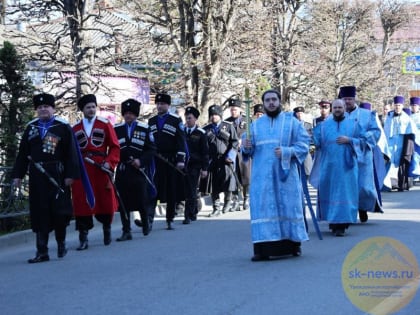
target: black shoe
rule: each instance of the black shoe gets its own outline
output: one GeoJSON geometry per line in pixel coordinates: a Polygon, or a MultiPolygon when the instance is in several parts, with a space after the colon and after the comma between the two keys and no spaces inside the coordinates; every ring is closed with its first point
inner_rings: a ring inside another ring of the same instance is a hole
{"type": "Polygon", "coordinates": [[[208,217],[216,217],[220,215],[221,213],[220,209],[216,208],[218,209],[213,209],[212,213],[209,214],[208,217]]]}
{"type": "Polygon", "coordinates": [[[234,203],[230,209],[229,208],[229,212],[241,211],[239,203],[234,203]]]}
{"type": "Polygon", "coordinates": [[[109,227],[107,227],[103,229],[103,234],[104,238],[103,241],[105,246],[109,245],[112,242],[111,237],[111,228],[109,227]]]}
{"type": "Polygon", "coordinates": [[[367,222],[368,220],[368,216],[367,211],[361,210],[358,211],[359,215],[359,218],[362,223],[367,222]]]}
{"type": "Polygon", "coordinates": [[[190,218],[191,221],[196,221],[197,219],[197,215],[192,215],[190,218]]]}
{"type": "Polygon", "coordinates": [[[134,222],[136,226],[141,227],[142,227],[142,221],[138,219],[135,219],[134,222]]]}
{"type": "Polygon", "coordinates": [[[262,261],[267,261],[269,260],[269,256],[259,255],[258,254],[254,255],[251,259],[251,261],[255,262],[262,261]]]}
{"type": "Polygon", "coordinates": [[[80,241],[80,243],[79,247],[78,247],[75,249],[79,251],[88,249],[88,240],[83,240],[85,241],[80,241]]]}
{"type": "Polygon", "coordinates": [[[124,233],[120,236],[122,237],[117,238],[116,241],[125,241],[132,240],[132,234],[129,232],[122,232],[124,233]]]}
{"type": "Polygon", "coordinates": [[[37,254],[34,258],[30,259],[28,259],[28,263],[37,263],[49,261],[49,255],[47,254],[38,254],[37,252],[37,254]]]}
{"type": "Polygon", "coordinates": [[[67,253],[67,249],[64,242],[59,244],[58,243],[57,252],[57,257],[59,258],[63,258],[67,253]]]}
{"type": "Polygon", "coordinates": [[[340,237],[346,236],[345,235],[345,231],[346,230],[342,229],[339,228],[335,230],[335,236],[340,237]]]}
{"type": "Polygon", "coordinates": [[[293,256],[294,256],[298,257],[302,255],[301,247],[300,246],[296,246],[294,249],[293,254],[292,252],[293,256]]]}
{"type": "Polygon", "coordinates": [[[186,225],[191,223],[191,220],[188,218],[183,220],[182,224],[186,225]]]}
{"type": "Polygon", "coordinates": [[[245,199],[243,203],[243,209],[244,211],[249,209],[249,206],[248,199],[245,199]]]}
{"type": "Polygon", "coordinates": [[[172,226],[172,221],[167,221],[167,230],[174,230],[174,228],[172,226]]]}

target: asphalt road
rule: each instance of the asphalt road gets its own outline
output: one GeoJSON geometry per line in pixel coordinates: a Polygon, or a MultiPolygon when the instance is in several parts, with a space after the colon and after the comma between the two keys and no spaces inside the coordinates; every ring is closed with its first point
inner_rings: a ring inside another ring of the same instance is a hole
{"type": "MultiPolygon", "coordinates": [[[[133,241],[114,242],[109,246],[103,246],[101,226],[97,224],[89,236],[89,249],[80,253],[74,249],[78,246],[78,237],[73,224],[69,227],[67,241],[70,250],[65,258],[57,259],[54,235],[50,235],[50,262],[29,265],[26,260],[35,254],[33,233],[26,231],[0,237],[0,314],[9,314],[182,314],[242,315],[255,314],[346,314],[365,314],[348,299],[342,285],[341,276],[343,262],[351,249],[360,242],[371,237],[384,236],[394,238],[408,247],[419,261],[420,255],[420,185],[407,192],[392,192],[383,194],[385,214],[370,214],[368,223],[352,225],[345,237],[335,237],[329,232],[327,223],[320,224],[324,240],[319,240],[310,221],[310,240],[302,245],[302,256],[284,258],[263,262],[251,262],[252,246],[250,234],[249,211],[229,213],[216,218],[207,218],[210,206],[204,207],[197,221],[189,225],[181,225],[182,217],[177,217],[174,231],[166,231],[164,218],[157,218],[152,233],[145,237],[137,227],[133,226],[133,241]]],[[[420,297],[418,291],[411,302],[395,314],[420,314],[420,297]]],[[[112,228],[113,240],[121,234],[121,226],[117,215],[112,228]]]]}

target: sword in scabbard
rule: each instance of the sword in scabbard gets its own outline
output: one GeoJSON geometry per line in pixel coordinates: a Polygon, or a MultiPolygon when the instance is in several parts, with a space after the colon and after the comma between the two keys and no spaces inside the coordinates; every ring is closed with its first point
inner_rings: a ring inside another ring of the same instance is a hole
{"type": "MultiPolygon", "coordinates": [[[[145,169],[139,168],[137,168],[133,167],[137,170],[142,174],[150,186],[154,189],[156,189],[154,184],[150,178],[149,177],[144,170],[145,169]]],[[[131,163],[134,159],[132,158],[125,163],[127,164],[131,164],[131,163]]]]}
{"type": "Polygon", "coordinates": [[[95,166],[96,167],[107,174],[112,185],[114,189],[116,195],[119,202],[119,205],[124,214],[125,219],[128,220],[128,215],[122,199],[117,188],[115,184],[114,176],[114,172],[111,170],[96,162],[90,158],[85,156],[84,160],[88,163],[95,166]]]}
{"type": "Polygon", "coordinates": [[[232,163],[231,162],[228,166],[228,170],[229,169],[231,173],[234,178],[238,188],[238,190],[240,186],[241,188],[241,184],[240,182],[237,174],[234,168],[234,164],[232,163]]]}
{"type": "Polygon", "coordinates": [[[37,169],[48,178],[48,179],[58,190],[56,197],[56,199],[57,199],[60,192],[64,194],[64,190],[58,183],[45,169],[40,162],[35,162],[32,158],[31,156],[27,156],[28,160],[31,161],[36,168],[37,169]]]}

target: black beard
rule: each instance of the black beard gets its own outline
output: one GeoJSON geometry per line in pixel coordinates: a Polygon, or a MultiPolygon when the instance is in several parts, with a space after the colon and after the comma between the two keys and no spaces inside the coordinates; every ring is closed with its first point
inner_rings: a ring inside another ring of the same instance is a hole
{"type": "Polygon", "coordinates": [[[266,115],[272,118],[274,118],[278,116],[281,111],[280,107],[279,106],[276,110],[272,111],[270,111],[266,110],[266,115]]]}
{"type": "Polygon", "coordinates": [[[333,115],[333,119],[336,121],[341,122],[343,119],[344,121],[345,116],[344,113],[343,115],[337,116],[333,115]]]}

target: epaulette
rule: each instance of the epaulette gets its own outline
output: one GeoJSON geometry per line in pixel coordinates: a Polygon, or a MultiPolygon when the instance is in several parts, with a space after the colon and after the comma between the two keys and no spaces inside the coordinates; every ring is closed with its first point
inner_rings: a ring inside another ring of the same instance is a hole
{"type": "Polygon", "coordinates": [[[138,121],[137,124],[137,126],[144,127],[142,128],[148,129],[149,127],[150,126],[146,123],[138,121]]]}
{"type": "Polygon", "coordinates": [[[199,127],[195,128],[202,133],[204,134],[207,132],[205,130],[199,127]]]}
{"type": "Polygon", "coordinates": [[[105,123],[109,123],[109,120],[103,117],[99,116],[97,116],[96,119],[100,121],[105,123]]]}
{"type": "Polygon", "coordinates": [[[169,115],[175,117],[176,118],[180,118],[180,116],[174,113],[169,113],[169,115]]]}
{"type": "Polygon", "coordinates": [[[69,124],[69,122],[65,119],[61,117],[55,117],[55,121],[56,120],[64,124],[69,124]]]}
{"type": "Polygon", "coordinates": [[[39,118],[36,118],[32,120],[27,123],[27,126],[34,123],[35,122],[39,120],[39,118]]]}

